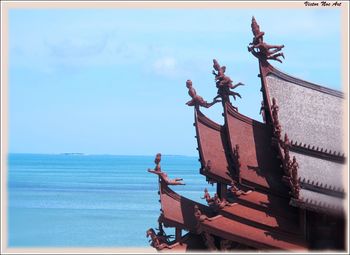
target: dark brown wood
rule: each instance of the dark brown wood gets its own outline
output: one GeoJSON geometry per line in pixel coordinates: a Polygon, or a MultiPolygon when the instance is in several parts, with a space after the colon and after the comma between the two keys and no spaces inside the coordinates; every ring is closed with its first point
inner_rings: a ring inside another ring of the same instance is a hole
{"type": "Polygon", "coordinates": [[[316,181],[312,181],[304,179],[300,180],[299,181],[299,182],[302,188],[305,189],[319,193],[339,198],[345,198],[346,196],[345,189],[333,186],[332,186],[325,184],[324,185],[316,181]]]}
{"type": "Polygon", "coordinates": [[[334,162],[344,164],[346,163],[346,159],[344,155],[344,153],[338,152],[333,152],[329,150],[322,148],[317,147],[309,145],[303,144],[300,142],[295,141],[291,141],[290,151],[291,149],[291,151],[300,153],[306,155],[334,162]]]}
{"type": "Polygon", "coordinates": [[[175,228],[175,239],[176,241],[180,241],[180,240],[182,236],[182,229],[180,228],[175,228]]]}
{"type": "MultiPolygon", "coordinates": [[[[341,206],[335,207],[321,199],[316,201],[304,198],[307,190],[339,199],[345,197],[345,190],[298,178],[299,164],[290,152],[294,152],[343,164],[347,160],[342,152],[332,152],[325,148],[315,148],[300,141],[289,141],[288,134],[282,128],[278,114],[279,110],[277,99],[270,97],[266,81],[268,75],[274,75],[286,81],[338,97],[343,98],[343,93],[295,78],[275,69],[268,61],[273,60],[281,62],[283,45],[269,45],[263,41],[264,34],[253,16],[252,23],[253,40],[248,49],[259,61],[261,88],[263,99],[260,110],[264,123],[252,119],[238,112],[238,108],[231,104],[230,97],[241,97],[239,93],[232,91],[243,83],[233,85],[233,81],[225,74],[226,68],[213,59],[213,67],[218,94],[210,104],[197,94],[190,79],[185,82],[192,99],[186,104],[194,107],[196,137],[198,145],[199,159],[201,165],[200,172],[210,184],[216,183],[216,193],[212,197],[205,188],[203,199],[207,200],[208,206],[192,201],[174,192],[168,185],[178,185],[182,179],[178,178],[171,180],[160,168],[161,153],[157,154],[155,161],[155,168],[148,171],[158,175],[161,212],[159,219],[160,226],[175,227],[175,241],[183,240],[182,230],[186,230],[197,237],[201,237],[200,243],[205,244],[205,248],[213,251],[220,250],[224,251],[245,247],[249,249],[305,251],[311,248],[322,248],[322,242],[329,248],[344,248],[344,241],[338,240],[345,236],[344,225],[345,214],[341,206]],[[199,107],[207,108],[222,100],[224,125],[220,125],[209,119],[200,111],[199,107]],[[229,191],[226,185],[230,185],[229,191]]],[[[164,237],[161,231],[152,238],[155,249],[173,249],[172,242],[159,240],[164,237]]]]}

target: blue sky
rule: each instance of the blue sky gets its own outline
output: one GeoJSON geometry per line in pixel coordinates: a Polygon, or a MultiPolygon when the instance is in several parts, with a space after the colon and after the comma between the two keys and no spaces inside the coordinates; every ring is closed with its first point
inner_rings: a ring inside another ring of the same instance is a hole
{"type": "MultiPolygon", "coordinates": [[[[340,9],[306,9],[187,9],[16,9],[10,10],[9,23],[10,60],[9,105],[9,152],[47,153],[78,152],[94,154],[151,155],[160,152],[166,154],[197,155],[195,133],[193,125],[193,109],[185,105],[189,98],[185,84],[186,79],[191,79],[198,93],[209,101],[217,94],[212,73],[212,58],[218,59],[220,64],[227,67],[226,73],[236,82],[242,82],[246,85],[236,90],[244,97],[234,102],[240,112],[261,121],[259,113],[261,99],[260,84],[258,77],[258,62],[247,50],[247,46],[252,39],[251,16],[255,16],[265,34],[265,41],[272,44],[284,44],[285,63],[271,62],[277,68],[294,76],[341,91],[341,77],[340,66],[341,56],[340,9]]],[[[202,111],[215,121],[222,123],[222,107],[218,104],[202,111]]]]}

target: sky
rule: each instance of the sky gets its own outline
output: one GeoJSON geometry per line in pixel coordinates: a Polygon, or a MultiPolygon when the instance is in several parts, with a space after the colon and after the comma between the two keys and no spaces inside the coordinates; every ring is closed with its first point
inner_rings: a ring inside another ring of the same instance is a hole
{"type": "MultiPolygon", "coordinates": [[[[299,78],[341,91],[341,53],[340,10],[335,8],[320,9],[307,8],[303,9],[81,9],[11,9],[9,15],[9,153],[50,153],[77,152],[91,154],[152,155],[160,152],[164,154],[197,156],[193,109],[184,104],[190,100],[185,83],[190,78],[198,94],[210,102],[217,93],[212,72],[212,61],[215,57],[221,65],[226,65],[226,73],[235,82],[241,82],[246,85],[236,88],[243,98],[233,102],[241,113],[260,121],[259,108],[262,99],[258,75],[258,60],[247,51],[247,45],[252,41],[251,20],[253,14],[265,35],[264,40],[271,44],[285,44],[283,64],[271,61],[276,68],[299,78]]],[[[222,106],[216,103],[211,109],[202,109],[206,115],[218,123],[223,123],[222,106]]]]}

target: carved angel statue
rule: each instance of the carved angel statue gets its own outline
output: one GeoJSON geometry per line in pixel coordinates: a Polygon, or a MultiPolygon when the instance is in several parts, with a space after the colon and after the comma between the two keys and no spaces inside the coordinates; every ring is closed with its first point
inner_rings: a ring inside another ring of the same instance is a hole
{"type": "Polygon", "coordinates": [[[229,101],[229,96],[233,96],[234,100],[236,100],[236,96],[240,97],[241,99],[241,95],[238,93],[231,90],[233,90],[239,86],[245,85],[244,84],[240,82],[234,85],[233,86],[233,82],[229,77],[225,75],[226,67],[224,66],[220,66],[217,60],[213,58],[213,68],[214,68],[213,72],[212,72],[215,77],[216,86],[218,89],[218,95],[213,99],[215,100],[220,97],[225,101],[229,101]]]}
{"type": "Polygon", "coordinates": [[[186,104],[189,106],[194,106],[197,108],[200,106],[207,108],[211,107],[213,105],[218,102],[220,102],[220,100],[213,100],[213,102],[209,103],[202,98],[201,96],[197,95],[196,90],[193,88],[191,79],[186,81],[186,87],[189,89],[188,94],[191,96],[192,100],[188,101],[186,104]]]}
{"type": "Polygon", "coordinates": [[[194,215],[197,220],[197,221],[202,222],[206,220],[211,221],[216,219],[220,217],[222,217],[222,215],[218,215],[213,217],[207,217],[206,215],[202,214],[200,210],[199,209],[198,205],[196,205],[198,204],[194,205],[194,215]]]}
{"type": "Polygon", "coordinates": [[[168,185],[184,185],[186,184],[180,181],[184,180],[181,178],[169,179],[167,174],[165,172],[161,171],[155,171],[150,169],[147,171],[158,175],[162,178],[162,180],[168,185]]]}
{"type": "Polygon", "coordinates": [[[275,98],[272,98],[272,104],[271,109],[273,121],[277,124],[279,123],[278,112],[279,112],[279,108],[278,106],[275,98]]]}
{"type": "Polygon", "coordinates": [[[220,199],[217,193],[216,192],[213,198],[214,202],[214,207],[215,205],[216,209],[222,209],[226,206],[232,206],[236,204],[237,203],[232,203],[234,204],[229,203],[226,199],[221,199],[223,200],[220,199]]]}
{"type": "Polygon", "coordinates": [[[289,167],[290,175],[290,184],[289,182],[292,191],[292,195],[296,198],[300,197],[299,196],[300,188],[298,177],[298,170],[299,166],[296,160],[295,156],[293,156],[293,159],[291,163],[290,164],[290,169],[289,167]]]}
{"type": "Polygon", "coordinates": [[[252,192],[251,190],[246,191],[246,192],[238,188],[235,181],[233,179],[230,185],[231,186],[228,190],[235,196],[246,195],[252,192]]]}
{"type": "Polygon", "coordinates": [[[180,182],[180,181],[184,180],[181,178],[169,179],[167,174],[161,170],[160,163],[161,159],[161,155],[159,152],[156,156],[155,161],[154,161],[156,165],[154,170],[150,169],[148,169],[148,172],[156,174],[164,180],[167,185],[185,185],[184,183],[180,182]]]}
{"type": "Polygon", "coordinates": [[[206,187],[204,190],[204,197],[201,197],[201,199],[205,199],[208,205],[210,205],[214,203],[214,198],[211,197],[206,187]]]}
{"type": "Polygon", "coordinates": [[[270,45],[264,42],[263,40],[264,32],[260,31],[260,28],[253,15],[251,26],[254,37],[252,41],[249,45],[248,47],[248,51],[253,53],[256,57],[266,59],[264,60],[270,59],[278,61],[282,63],[282,62],[279,58],[279,57],[283,57],[284,59],[284,55],[282,52],[278,52],[283,48],[284,48],[284,45],[270,45]]]}
{"type": "MultiPolygon", "coordinates": [[[[290,144],[289,139],[287,133],[285,133],[284,139],[284,143],[283,141],[282,145],[284,157],[283,158],[284,169],[288,169],[290,168],[290,164],[293,163],[290,161],[290,157],[289,150],[290,144]]],[[[290,173],[285,173],[288,174],[290,173]]]]}

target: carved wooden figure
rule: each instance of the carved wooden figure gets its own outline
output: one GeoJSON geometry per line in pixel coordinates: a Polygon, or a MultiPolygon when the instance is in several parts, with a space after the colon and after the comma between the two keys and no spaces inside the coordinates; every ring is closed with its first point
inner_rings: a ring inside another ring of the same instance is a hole
{"type": "Polygon", "coordinates": [[[232,181],[230,185],[231,187],[227,190],[230,192],[235,196],[246,195],[252,192],[251,190],[246,191],[246,192],[238,188],[235,181],[232,181]]]}
{"type": "Polygon", "coordinates": [[[229,96],[233,96],[234,100],[236,100],[236,96],[240,97],[241,99],[241,95],[238,93],[230,90],[233,90],[239,86],[245,85],[244,84],[240,82],[234,85],[233,86],[233,82],[230,77],[229,77],[225,75],[226,67],[224,66],[221,67],[216,59],[213,59],[213,68],[215,69],[212,73],[214,74],[215,78],[216,86],[218,89],[218,95],[213,99],[216,100],[220,97],[221,97],[223,101],[228,101],[229,103],[229,96]]]}
{"type": "Polygon", "coordinates": [[[264,42],[263,40],[264,32],[260,31],[260,28],[256,21],[254,17],[253,16],[251,26],[254,37],[252,41],[249,45],[248,47],[248,51],[253,53],[253,55],[261,59],[265,60],[272,59],[270,60],[275,60],[282,63],[282,62],[279,58],[279,57],[283,57],[284,59],[284,54],[280,52],[283,47],[284,49],[284,45],[270,45],[264,42]]]}
{"type": "Polygon", "coordinates": [[[175,246],[173,245],[169,245],[166,238],[162,236],[158,236],[155,232],[153,228],[151,228],[146,231],[146,237],[150,237],[152,239],[148,241],[150,241],[151,245],[152,246],[158,250],[163,250],[161,249],[168,248],[170,249],[175,246]]]}
{"type": "Polygon", "coordinates": [[[208,205],[212,205],[214,202],[214,198],[211,197],[206,187],[204,190],[204,197],[201,197],[201,199],[205,199],[208,205]]]}
{"type": "Polygon", "coordinates": [[[188,93],[192,98],[192,100],[188,101],[186,104],[189,106],[195,106],[197,109],[200,106],[207,108],[211,107],[213,105],[218,102],[220,102],[220,100],[216,99],[212,101],[214,102],[209,103],[202,98],[201,96],[197,95],[196,91],[193,87],[191,79],[186,81],[186,86],[189,90],[188,93]]]}

